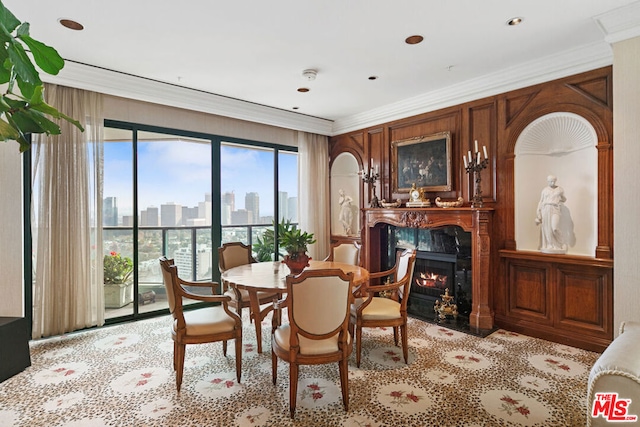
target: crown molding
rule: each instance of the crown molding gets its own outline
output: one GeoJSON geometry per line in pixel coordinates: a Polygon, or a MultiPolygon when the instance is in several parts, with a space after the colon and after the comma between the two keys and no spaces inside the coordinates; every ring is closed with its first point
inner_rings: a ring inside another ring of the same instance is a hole
{"type": "Polygon", "coordinates": [[[602,67],[612,64],[613,58],[611,47],[607,42],[603,41],[572,50],[534,60],[487,75],[413,97],[381,107],[333,121],[297,113],[135,76],[71,61],[67,61],[64,68],[57,76],[43,75],[43,81],[133,99],[290,129],[331,136],[350,132],[452,106],[602,67]]]}
{"type": "Polygon", "coordinates": [[[610,45],[603,41],[531,61],[501,70],[497,72],[434,91],[426,93],[375,109],[334,121],[333,135],[346,133],[388,122],[425,113],[533,85],[613,64],[613,55],[610,45]]]}
{"type": "Polygon", "coordinates": [[[605,35],[605,41],[611,44],[640,36],[640,1],[631,4],[594,17],[594,19],[598,24],[605,35]]]}
{"type": "Polygon", "coordinates": [[[213,114],[226,117],[290,129],[325,135],[330,135],[332,131],[332,121],[240,100],[135,76],[71,61],[66,61],[65,66],[57,76],[42,74],[42,79],[47,82],[106,94],[131,99],[213,114]]]}

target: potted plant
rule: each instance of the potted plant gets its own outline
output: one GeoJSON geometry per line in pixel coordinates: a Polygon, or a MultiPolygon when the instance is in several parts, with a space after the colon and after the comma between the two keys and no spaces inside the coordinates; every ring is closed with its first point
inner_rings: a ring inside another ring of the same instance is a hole
{"type": "Polygon", "coordinates": [[[133,301],[133,284],[131,277],[133,270],[133,263],[130,257],[123,257],[118,253],[113,251],[104,256],[103,266],[104,276],[104,286],[105,308],[119,308],[125,306],[133,301]]]}
{"type": "Polygon", "coordinates": [[[279,229],[278,240],[280,247],[284,249],[287,253],[283,261],[290,269],[293,274],[299,274],[305,267],[310,266],[308,262],[311,258],[307,254],[308,245],[316,242],[313,233],[304,232],[298,228],[288,220],[285,223],[284,219],[279,225],[279,229]]]}

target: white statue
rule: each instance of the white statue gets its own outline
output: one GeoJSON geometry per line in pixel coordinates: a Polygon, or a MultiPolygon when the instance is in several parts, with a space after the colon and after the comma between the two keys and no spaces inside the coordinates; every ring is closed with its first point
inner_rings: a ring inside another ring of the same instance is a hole
{"type": "Polygon", "coordinates": [[[567,243],[565,240],[565,232],[562,228],[562,223],[563,205],[566,200],[563,188],[556,185],[557,178],[550,174],[547,178],[548,186],[542,190],[540,200],[537,209],[535,221],[537,225],[541,225],[541,243],[540,250],[544,253],[567,253],[567,243]]]}
{"type": "Polygon", "coordinates": [[[341,207],[339,217],[341,223],[343,227],[344,233],[346,235],[350,235],[352,232],[352,228],[353,212],[351,203],[353,200],[351,196],[345,195],[344,190],[340,188],[339,193],[339,203],[341,207]]]}

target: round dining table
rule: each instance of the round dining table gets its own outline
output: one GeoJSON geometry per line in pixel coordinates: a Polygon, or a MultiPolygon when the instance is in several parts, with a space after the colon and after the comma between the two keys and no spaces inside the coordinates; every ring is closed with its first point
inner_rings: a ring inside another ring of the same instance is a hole
{"type": "MultiPolygon", "coordinates": [[[[279,261],[273,262],[261,262],[242,265],[228,269],[221,274],[221,281],[232,288],[247,291],[250,299],[251,310],[259,313],[258,292],[270,292],[287,293],[286,278],[291,272],[286,265],[279,261]]],[[[369,278],[369,273],[364,267],[338,262],[309,260],[309,266],[304,270],[333,269],[340,269],[346,273],[353,272],[353,285],[364,284],[369,278]]],[[[261,328],[256,328],[256,336],[258,353],[262,353],[262,339],[261,328]]],[[[236,291],[237,296],[241,294],[236,291]]]]}

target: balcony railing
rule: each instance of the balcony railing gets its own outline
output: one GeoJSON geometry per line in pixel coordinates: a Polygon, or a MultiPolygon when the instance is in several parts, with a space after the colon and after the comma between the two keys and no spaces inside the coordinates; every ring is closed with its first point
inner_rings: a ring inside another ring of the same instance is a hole
{"type": "MultiPolygon", "coordinates": [[[[157,259],[163,255],[174,259],[178,268],[180,276],[187,280],[212,280],[218,266],[213,264],[217,258],[217,245],[212,242],[210,226],[140,226],[138,230],[138,250],[137,265],[134,274],[135,279],[140,286],[144,286],[162,284],[162,277],[157,259]]],[[[103,248],[105,254],[114,251],[133,259],[134,245],[134,228],[125,226],[103,226],[103,248]]],[[[249,224],[245,225],[222,225],[222,236],[221,243],[240,241],[248,245],[252,245],[257,242],[257,237],[261,237],[265,230],[274,228],[271,224],[249,224]]]]}

